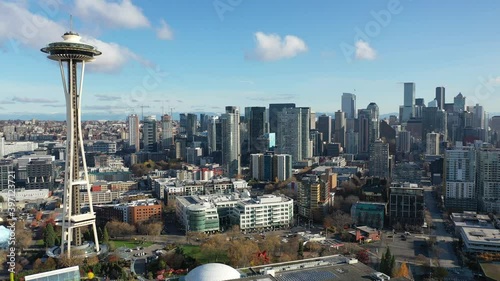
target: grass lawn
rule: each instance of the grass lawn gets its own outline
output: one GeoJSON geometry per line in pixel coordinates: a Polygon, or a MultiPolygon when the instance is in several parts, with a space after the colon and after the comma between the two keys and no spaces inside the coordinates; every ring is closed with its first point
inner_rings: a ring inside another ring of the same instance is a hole
{"type": "Polygon", "coordinates": [[[201,264],[209,263],[214,262],[223,263],[227,263],[230,261],[229,260],[226,253],[222,251],[218,252],[219,253],[207,252],[202,252],[200,248],[200,246],[194,245],[183,245],[179,247],[181,247],[186,255],[191,257],[198,261],[201,264]]]}
{"type": "Polygon", "coordinates": [[[144,242],[137,240],[138,241],[130,240],[109,240],[113,242],[116,248],[125,247],[129,248],[144,247],[148,247],[152,245],[153,243],[145,241],[144,242]]]}

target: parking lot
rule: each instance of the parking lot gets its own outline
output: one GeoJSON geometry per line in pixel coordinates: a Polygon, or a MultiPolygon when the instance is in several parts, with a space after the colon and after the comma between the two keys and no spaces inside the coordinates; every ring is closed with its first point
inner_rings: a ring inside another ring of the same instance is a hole
{"type": "Polygon", "coordinates": [[[398,262],[405,262],[414,264],[418,264],[422,262],[424,257],[429,258],[427,244],[425,237],[413,234],[407,235],[401,233],[383,232],[381,240],[361,245],[364,248],[368,249],[374,256],[378,256],[379,261],[382,256],[385,252],[388,246],[398,262]],[[420,259],[418,261],[416,257],[420,255],[420,259]]]}

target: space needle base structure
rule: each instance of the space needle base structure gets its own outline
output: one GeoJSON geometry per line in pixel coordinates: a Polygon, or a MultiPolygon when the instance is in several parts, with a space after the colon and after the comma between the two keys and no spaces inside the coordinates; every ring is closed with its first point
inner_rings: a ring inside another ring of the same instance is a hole
{"type": "Polygon", "coordinates": [[[47,252],[49,256],[62,257],[66,254],[69,259],[72,251],[81,252],[75,255],[92,256],[101,253],[103,248],[99,243],[96,226],[96,217],[93,208],[92,199],[84,150],[81,123],[81,100],[86,62],[90,62],[102,53],[93,46],[80,42],[81,38],[78,33],[70,31],[62,36],[65,41],[51,43],[40,50],[48,54],[48,58],[58,62],[66,101],[66,124],[67,128],[65,170],[62,220],[55,223],[62,226],[62,233],[61,246],[53,247],[47,252]],[[93,241],[83,241],[82,229],[87,230],[91,226],[93,231],[93,241]],[[87,192],[89,208],[86,212],[82,212],[81,192],[87,192]],[[80,64],[80,72],[78,70],[80,64]]]}

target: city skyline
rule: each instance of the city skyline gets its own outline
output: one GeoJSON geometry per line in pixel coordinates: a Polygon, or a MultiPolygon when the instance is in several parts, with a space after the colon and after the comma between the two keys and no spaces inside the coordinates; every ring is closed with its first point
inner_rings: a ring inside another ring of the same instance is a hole
{"type": "Polygon", "coordinates": [[[342,92],[356,94],[357,109],[365,108],[372,101],[379,105],[381,114],[397,113],[403,102],[403,82],[414,82],[416,86],[415,98],[424,98],[426,103],[434,99],[436,87],[446,87],[447,104],[460,92],[467,98],[467,106],[478,101],[489,113],[500,112],[500,95],[496,94],[500,80],[496,65],[499,58],[494,49],[500,42],[493,37],[500,5],[493,1],[456,4],[453,15],[448,15],[449,6],[444,3],[432,3],[434,9],[428,9],[428,2],[395,1],[339,3],[319,2],[314,5],[299,2],[284,6],[275,3],[242,1],[217,1],[204,3],[176,2],[156,4],[127,1],[116,2],[75,0],[59,5],[46,1],[40,3],[8,1],[0,3],[0,15],[6,19],[0,32],[0,60],[9,67],[0,79],[3,86],[0,96],[0,119],[29,119],[38,116],[64,116],[64,101],[61,97],[60,80],[47,70],[51,62],[41,59],[37,53],[47,42],[62,41],[59,35],[69,30],[69,13],[74,15],[74,29],[81,34],[85,41],[103,50],[102,60],[88,69],[86,94],[83,99],[84,119],[125,119],[130,113],[141,114],[141,106],[145,105],[144,115],[178,112],[208,112],[223,113],[226,105],[234,105],[240,108],[289,102],[311,108],[313,112],[333,113],[340,109],[342,92]],[[466,25],[463,18],[482,19],[466,25]]]}

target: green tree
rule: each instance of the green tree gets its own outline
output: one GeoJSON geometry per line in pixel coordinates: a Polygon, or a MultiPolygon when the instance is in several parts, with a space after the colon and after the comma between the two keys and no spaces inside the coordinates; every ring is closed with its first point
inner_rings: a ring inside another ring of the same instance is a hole
{"type": "Polygon", "coordinates": [[[448,275],[448,271],[445,268],[441,267],[436,267],[434,268],[433,269],[433,277],[437,279],[438,280],[444,280],[444,278],[448,275]]]}
{"type": "Polygon", "coordinates": [[[392,255],[390,260],[389,267],[389,271],[388,275],[392,277],[393,277],[393,276],[395,269],[396,264],[395,260],[395,256],[393,255],[392,255]]]}
{"type": "Polygon", "coordinates": [[[4,199],[1,195],[0,197],[0,203],[5,201],[4,200],[4,199]]]}
{"type": "Polygon", "coordinates": [[[106,227],[104,227],[103,235],[102,238],[103,236],[102,240],[104,244],[108,244],[109,242],[109,235],[106,227]]]}
{"type": "Polygon", "coordinates": [[[56,239],[56,234],[55,232],[52,224],[47,224],[44,231],[44,243],[45,247],[52,247],[55,245],[56,239]]]}
{"type": "Polygon", "coordinates": [[[390,276],[392,276],[393,270],[394,272],[395,262],[395,257],[392,255],[389,247],[387,247],[386,251],[382,257],[380,264],[380,270],[381,272],[390,276]]]}
{"type": "Polygon", "coordinates": [[[298,254],[299,258],[303,258],[303,253],[304,249],[303,242],[301,241],[299,241],[298,254]]]}

